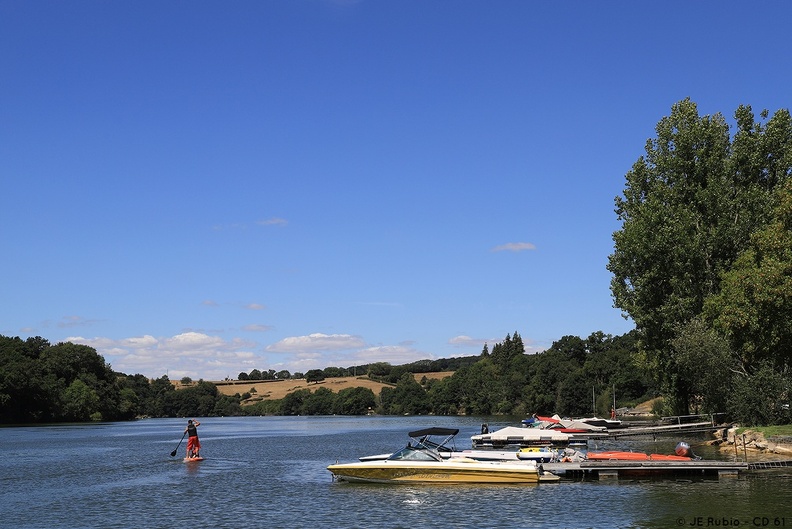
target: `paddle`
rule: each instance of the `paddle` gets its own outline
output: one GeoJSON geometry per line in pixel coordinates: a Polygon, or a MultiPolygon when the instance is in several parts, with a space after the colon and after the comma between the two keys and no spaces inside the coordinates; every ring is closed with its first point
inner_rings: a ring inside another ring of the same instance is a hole
{"type": "Polygon", "coordinates": [[[174,457],[176,454],[180,445],[184,438],[187,432],[185,431],[182,437],[177,445],[176,449],[173,450],[170,454],[171,457],[174,457]]]}

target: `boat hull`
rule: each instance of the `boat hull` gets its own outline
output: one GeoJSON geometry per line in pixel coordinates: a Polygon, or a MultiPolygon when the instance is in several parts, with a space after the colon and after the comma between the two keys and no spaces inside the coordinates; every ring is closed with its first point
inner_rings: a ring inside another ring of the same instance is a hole
{"type": "Polygon", "coordinates": [[[474,461],[462,461],[459,457],[443,462],[400,461],[372,461],[331,465],[326,468],[340,480],[355,482],[382,483],[538,483],[541,475],[535,465],[528,463],[501,463],[474,461]]]}

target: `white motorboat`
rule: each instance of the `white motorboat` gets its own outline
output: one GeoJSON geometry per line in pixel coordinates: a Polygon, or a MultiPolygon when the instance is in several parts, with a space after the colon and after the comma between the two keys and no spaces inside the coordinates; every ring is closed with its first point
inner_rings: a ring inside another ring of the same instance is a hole
{"type": "MultiPolygon", "coordinates": [[[[406,447],[392,454],[386,459],[370,459],[353,463],[337,463],[326,467],[339,480],[354,482],[385,483],[533,483],[557,481],[558,476],[545,471],[533,461],[485,461],[464,457],[445,457],[436,449],[424,444],[413,445],[409,442],[406,447]]],[[[410,437],[425,437],[430,434],[455,436],[458,429],[431,428],[410,432],[410,437]]]]}
{"type": "Polygon", "coordinates": [[[530,447],[554,445],[563,445],[568,444],[571,436],[566,433],[553,429],[528,428],[508,426],[490,433],[474,435],[471,438],[473,448],[490,448],[497,449],[511,446],[518,447],[530,447]]]}

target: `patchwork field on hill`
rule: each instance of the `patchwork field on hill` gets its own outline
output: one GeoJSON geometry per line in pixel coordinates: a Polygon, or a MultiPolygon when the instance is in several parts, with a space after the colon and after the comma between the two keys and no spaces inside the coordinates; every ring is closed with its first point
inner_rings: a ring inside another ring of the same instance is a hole
{"type": "MultiPolygon", "coordinates": [[[[227,395],[241,394],[248,392],[258,397],[264,397],[268,399],[281,399],[291,392],[303,389],[314,391],[322,386],[336,393],[343,389],[354,387],[362,387],[369,388],[378,396],[383,387],[394,387],[392,385],[374,381],[362,375],[362,377],[350,377],[328,378],[318,383],[308,383],[303,379],[290,379],[274,381],[217,381],[213,382],[221,393],[227,395]]],[[[440,379],[451,376],[454,372],[438,372],[434,373],[421,373],[413,375],[418,383],[425,377],[429,379],[440,379]]]]}

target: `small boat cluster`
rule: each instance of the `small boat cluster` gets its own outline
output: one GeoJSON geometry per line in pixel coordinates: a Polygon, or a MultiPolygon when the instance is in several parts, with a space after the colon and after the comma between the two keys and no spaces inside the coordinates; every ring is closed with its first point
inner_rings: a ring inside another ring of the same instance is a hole
{"type": "Polygon", "coordinates": [[[692,461],[694,457],[687,443],[678,443],[675,455],[647,454],[640,452],[587,452],[576,449],[573,439],[587,439],[576,435],[597,433],[609,428],[604,424],[591,424],[584,419],[570,422],[557,418],[533,418],[523,421],[523,427],[506,427],[490,433],[486,424],[482,426],[482,433],[471,437],[473,449],[457,449],[453,441],[460,430],[453,428],[432,427],[408,432],[410,440],[405,447],[393,453],[362,456],[357,462],[332,464],[327,467],[336,480],[354,482],[383,483],[534,483],[559,481],[558,475],[545,469],[542,464],[578,463],[586,461],[692,461]]]}
{"type": "Polygon", "coordinates": [[[491,432],[486,424],[482,425],[482,434],[471,437],[474,448],[500,448],[517,446],[522,447],[549,445],[557,446],[578,445],[585,446],[590,439],[603,438],[608,436],[610,431],[624,427],[621,421],[614,419],[604,419],[595,417],[578,419],[563,419],[558,416],[546,417],[533,415],[533,417],[523,420],[521,428],[510,426],[491,432]]]}

